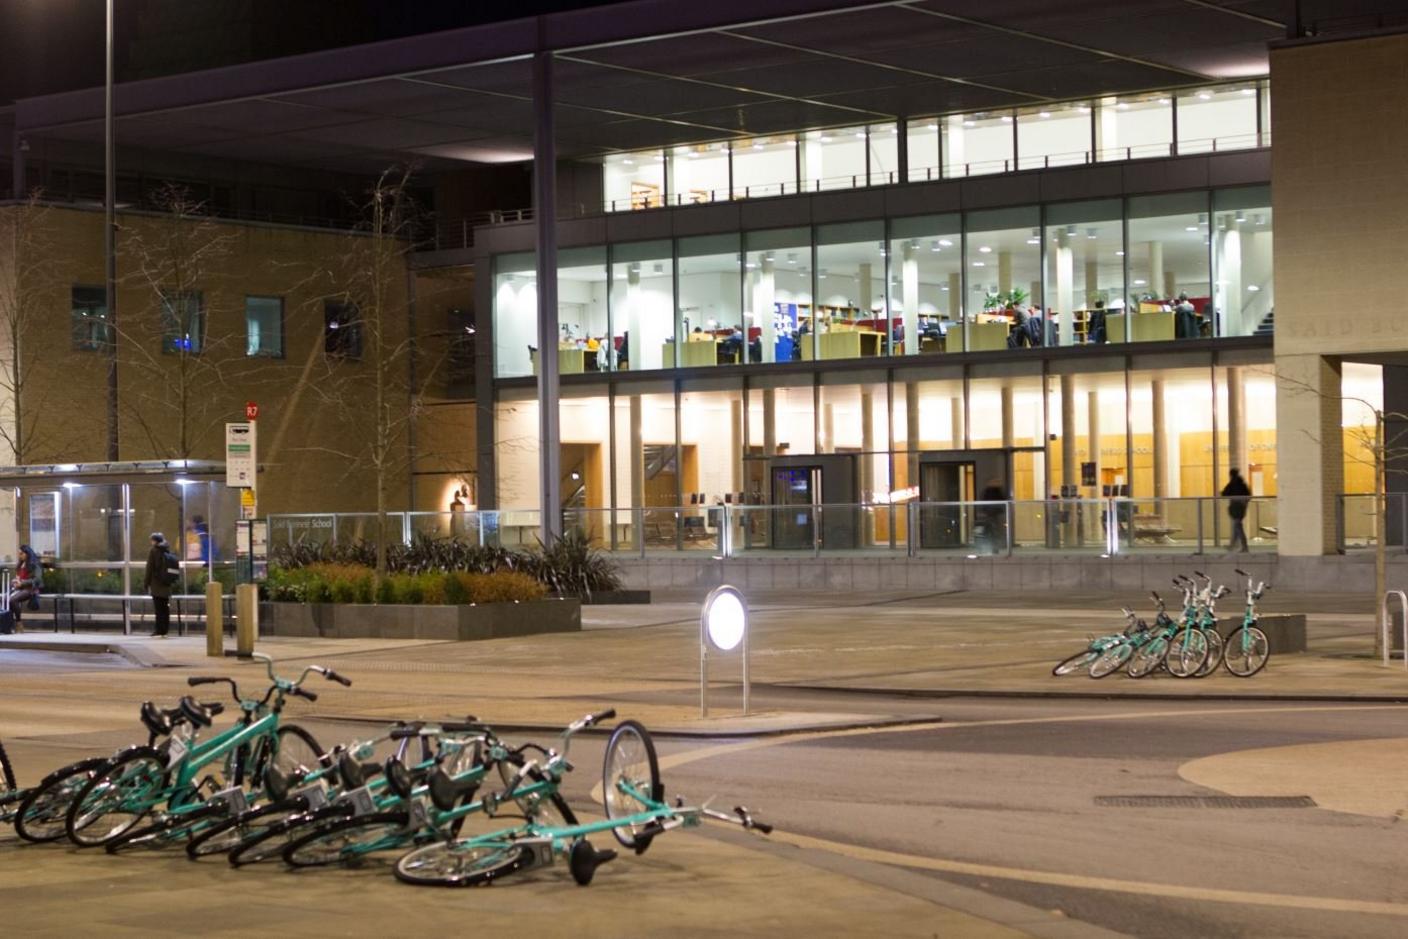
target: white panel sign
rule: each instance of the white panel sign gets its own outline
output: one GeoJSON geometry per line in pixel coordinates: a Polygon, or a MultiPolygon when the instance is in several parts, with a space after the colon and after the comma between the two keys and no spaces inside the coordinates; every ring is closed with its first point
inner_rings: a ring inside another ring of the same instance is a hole
{"type": "Polygon", "coordinates": [[[255,424],[251,422],[226,423],[226,487],[253,488],[256,484],[256,435],[255,424]]]}

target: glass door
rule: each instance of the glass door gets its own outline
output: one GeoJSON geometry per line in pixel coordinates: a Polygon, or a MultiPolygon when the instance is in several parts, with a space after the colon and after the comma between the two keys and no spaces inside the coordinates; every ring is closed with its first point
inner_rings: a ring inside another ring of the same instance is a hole
{"type": "Polygon", "coordinates": [[[774,467],[772,473],[772,503],[775,507],[773,526],[773,548],[787,550],[813,550],[815,546],[815,509],[821,490],[821,466],[795,466],[791,467],[774,467]]]}

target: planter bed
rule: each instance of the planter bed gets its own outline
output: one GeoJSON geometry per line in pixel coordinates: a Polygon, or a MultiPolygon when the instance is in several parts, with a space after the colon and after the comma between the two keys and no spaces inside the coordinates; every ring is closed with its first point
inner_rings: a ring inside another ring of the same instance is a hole
{"type": "Polygon", "coordinates": [[[260,634],[283,637],[372,638],[470,641],[547,633],[581,631],[581,603],[575,599],[548,598],[543,600],[455,606],[429,605],[261,602],[259,614],[260,634]]]}

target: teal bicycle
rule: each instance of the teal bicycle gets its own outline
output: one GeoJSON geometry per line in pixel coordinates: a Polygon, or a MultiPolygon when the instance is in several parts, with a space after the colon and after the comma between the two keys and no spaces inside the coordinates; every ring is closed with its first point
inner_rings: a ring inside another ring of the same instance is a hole
{"type": "MultiPolygon", "coordinates": [[[[349,687],[351,682],[329,669],[314,665],[307,666],[296,681],[276,677],[270,657],[256,653],[254,657],[265,664],[270,684],[262,698],[242,698],[235,682],[228,678],[194,677],[187,680],[192,686],[227,682],[241,710],[240,722],[202,742],[194,732],[173,734],[162,747],[134,747],[120,754],[90,780],[69,808],[65,827],[71,842],[81,847],[106,846],[129,832],[156,809],[161,813],[150,837],[164,837],[217,814],[236,814],[248,805],[250,795],[260,793],[268,765],[284,773],[305,771],[321,762],[323,752],[310,732],[293,725],[281,725],[280,718],[287,697],[299,697],[316,702],[317,695],[300,687],[312,673],[349,687]],[[204,772],[224,766],[226,787],[204,772]],[[212,798],[201,794],[207,785],[218,790],[212,798]]],[[[196,707],[187,713],[190,729],[210,727],[214,714],[210,708],[196,707]]]]}
{"type": "MultiPolygon", "coordinates": [[[[398,859],[393,870],[397,878],[410,884],[459,887],[489,884],[518,871],[549,865],[565,857],[574,880],[583,887],[591,882],[598,867],[618,857],[615,850],[597,851],[588,840],[589,835],[610,831],[621,846],[643,854],[658,835],[679,827],[697,827],[705,818],[734,823],[767,835],[773,828],[754,819],[745,807],[737,806],[732,814],[717,812],[705,806],[686,806],[681,798],[674,805],[666,804],[655,748],[648,731],[636,721],[621,721],[609,737],[603,762],[603,803],[607,819],[596,823],[551,825],[532,815],[522,825],[467,839],[435,842],[413,850],[398,859]]],[[[517,773],[499,800],[514,798],[516,787],[531,779],[536,769],[554,788],[571,767],[566,755],[573,733],[615,715],[611,710],[577,721],[563,733],[561,752],[549,751],[542,766],[530,760],[517,773]]]]}
{"type": "Polygon", "coordinates": [[[11,820],[20,800],[24,794],[18,787],[11,763],[2,743],[0,741],[0,823],[11,820]]]}
{"type": "Polygon", "coordinates": [[[1270,654],[1269,641],[1265,633],[1258,627],[1257,602],[1268,588],[1264,582],[1254,584],[1252,576],[1240,569],[1235,572],[1247,579],[1246,602],[1241,624],[1226,637],[1223,664],[1230,673],[1241,678],[1251,677],[1266,666],[1270,654]]]}

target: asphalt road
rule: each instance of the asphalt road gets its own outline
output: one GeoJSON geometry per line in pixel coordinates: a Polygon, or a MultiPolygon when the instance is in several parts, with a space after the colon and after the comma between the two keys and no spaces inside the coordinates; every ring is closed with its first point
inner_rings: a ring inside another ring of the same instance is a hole
{"type": "MultiPolygon", "coordinates": [[[[1220,797],[1223,793],[1180,776],[1194,760],[1230,754],[1231,777],[1244,773],[1250,790],[1269,785],[1255,755],[1266,748],[1346,747],[1349,755],[1404,737],[1408,708],[1392,705],[891,697],[758,689],[758,706],[800,711],[860,710],[909,718],[915,725],[744,739],[659,739],[667,792],[726,808],[742,802],[779,829],[769,845],[743,849],[767,853],[799,873],[821,866],[855,880],[983,916],[982,897],[1001,897],[1047,912],[1080,936],[1083,923],[1141,937],[1398,937],[1408,922],[1408,841],[1391,805],[1378,815],[1339,811],[1313,805],[1291,808],[1253,802],[1168,804],[1169,797],[1220,797]]],[[[336,879],[290,881],[344,916],[331,931],[354,935],[362,927],[416,924],[391,878],[362,871],[336,879]]],[[[40,735],[10,732],[5,743],[24,783],[51,767],[130,742],[131,735],[77,712],[40,735]]],[[[100,873],[122,869],[148,884],[168,878],[213,878],[208,866],[188,862],[110,859],[56,849],[26,854],[23,866],[63,868],[57,883],[92,886],[100,873]]],[[[0,668],[29,674],[128,667],[106,657],[5,652],[0,668]]],[[[574,745],[575,772],[565,790],[574,806],[589,808],[603,739],[582,737],[574,745]]],[[[69,888],[23,892],[3,882],[21,868],[0,855],[0,896],[47,911],[45,923],[61,923],[69,888]]],[[[710,877],[671,846],[620,863],[659,879],[710,877]]],[[[224,902],[220,921],[233,930],[272,927],[266,906],[224,902]]],[[[351,722],[299,718],[325,743],[357,737],[368,729],[351,722]]],[[[681,913],[670,935],[721,935],[694,913],[681,913]]],[[[609,878],[593,899],[619,901],[644,881],[609,878]]],[[[625,925],[578,929],[576,935],[646,935],[652,930],[625,925]]],[[[510,894],[509,908],[526,896],[565,898],[557,881],[536,880],[538,894],[510,894]]],[[[1280,796],[1299,795],[1295,774],[1273,780],[1280,796]]],[[[834,935],[861,934],[838,919],[834,935]]],[[[115,693],[111,708],[133,707],[115,693]]],[[[696,903],[728,903],[723,893],[696,903]]],[[[0,842],[0,852],[27,850],[0,842]]],[[[773,924],[766,934],[791,935],[773,924]]],[[[0,695],[0,728],[7,706],[0,695]]]]}

